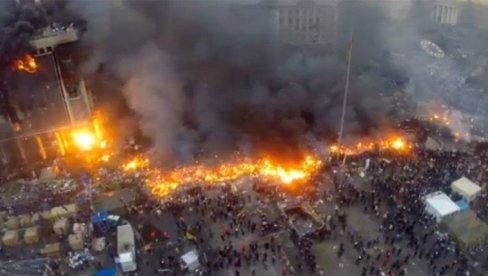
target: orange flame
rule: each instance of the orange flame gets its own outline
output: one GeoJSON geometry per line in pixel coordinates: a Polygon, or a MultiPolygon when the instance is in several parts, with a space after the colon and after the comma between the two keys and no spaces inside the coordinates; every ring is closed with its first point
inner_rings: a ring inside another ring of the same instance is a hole
{"type": "Polygon", "coordinates": [[[30,54],[26,54],[23,58],[19,59],[14,62],[14,66],[16,70],[20,71],[24,71],[30,73],[34,73],[37,71],[38,67],[37,63],[34,57],[33,58],[30,54]]]}
{"type": "Polygon", "coordinates": [[[381,151],[391,151],[397,153],[407,153],[411,150],[411,146],[405,138],[395,135],[389,138],[381,140],[375,141],[365,141],[359,142],[352,146],[342,145],[338,145],[334,144],[328,147],[331,154],[335,154],[354,155],[373,150],[377,149],[381,151]]]}
{"type": "Polygon", "coordinates": [[[102,119],[100,113],[95,113],[93,120],[89,125],[85,125],[81,127],[71,130],[71,133],[73,144],[77,147],[82,151],[91,151],[95,149],[105,150],[108,146],[107,141],[104,137],[104,134],[102,126],[102,119]]]}
{"type": "MultiPolygon", "coordinates": [[[[290,185],[293,183],[306,181],[310,179],[322,165],[322,161],[308,154],[300,163],[293,166],[287,166],[266,158],[255,161],[248,159],[238,162],[221,164],[213,167],[199,164],[177,168],[169,171],[162,171],[158,169],[145,169],[146,183],[154,195],[161,196],[165,196],[180,186],[187,183],[198,183],[203,182],[211,184],[227,181],[231,181],[246,176],[251,176],[258,177],[264,180],[275,181],[285,185],[290,185]]],[[[121,167],[124,171],[147,168],[149,164],[148,160],[140,157],[137,157],[121,167]]]]}
{"type": "Polygon", "coordinates": [[[127,163],[122,166],[122,169],[125,171],[132,171],[146,168],[149,164],[149,160],[145,158],[138,156],[137,157],[127,163]]]}

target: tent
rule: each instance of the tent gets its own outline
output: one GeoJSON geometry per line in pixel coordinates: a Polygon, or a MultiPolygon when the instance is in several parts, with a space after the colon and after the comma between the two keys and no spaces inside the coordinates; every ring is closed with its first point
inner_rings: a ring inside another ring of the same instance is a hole
{"type": "Polygon", "coordinates": [[[198,258],[198,254],[197,254],[196,250],[191,250],[193,251],[190,251],[181,256],[181,260],[183,263],[185,268],[187,268],[191,271],[192,271],[198,268],[200,265],[198,258]]]}
{"type": "Polygon", "coordinates": [[[10,216],[4,224],[4,225],[8,230],[12,230],[20,228],[19,227],[19,218],[16,216],[10,216]]]}
{"type": "Polygon", "coordinates": [[[19,234],[17,230],[10,230],[5,233],[2,238],[2,242],[5,246],[9,246],[11,247],[17,245],[19,242],[19,234]]]}
{"type": "Polygon", "coordinates": [[[70,228],[70,223],[68,219],[67,218],[63,218],[56,221],[53,226],[53,231],[58,235],[67,235],[70,228]]]}
{"type": "Polygon", "coordinates": [[[459,194],[468,202],[469,202],[476,198],[481,192],[481,187],[477,185],[466,177],[461,177],[461,178],[451,183],[451,189],[455,192],[459,194]]]}
{"type": "Polygon", "coordinates": [[[448,218],[442,222],[441,226],[447,230],[463,247],[474,245],[485,242],[488,242],[488,225],[484,222],[477,218],[476,214],[473,211],[469,210],[461,213],[448,218]]]}
{"type": "Polygon", "coordinates": [[[45,220],[51,220],[53,218],[51,214],[51,211],[42,211],[40,214],[41,217],[45,220]]]}
{"type": "Polygon", "coordinates": [[[27,228],[24,234],[24,242],[27,244],[33,244],[38,242],[39,240],[39,228],[37,227],[30,227],[32,228],[27,228]]]}
{"type": "Polygon", "coordinates": [[[115,276],[117,275],[117,271],[115,267],[111,267],[113,268],[108,268],[101,270],[97,271],[97,272],[92,274],[92,276],[115,276]]]}
{"type": "Polygon", "coordinates": [[[51,216],[54,218],[59,218],[71,216],[77,212],[77,206],[74,204],[70,204],[68,205],[58,206],[51,209],[51,216]]]}
{"type": "Polygon", "coordinates": [[[426,195],[425,197],[426,211],[430,214],[434,216],[439,223],[443,218],[460,211],[460,207],[454,203],[445,193],[439,191],[426,195]]]}
{"type": "Polygon", "coordinates": [[[30,220],[31,225],[35,225],[39,224],[40,218],[40,217],[39,213],[34,213],[31,217],[31,222],[30,220]]]}
{"type": "Polygon", "coordinates": [[[70,247],[74,250],[82,250],[84,246],[82,235],[74,234],[70,234],[68,238],[68,240],[70,247]]]}
{"type": "Polygon", "coordinates": [[[57,243],[46,244],[40,251],[41,254],[45,256],[52,257],[60,257],[62,252],[61,244],[59,242],[57,243]]]}
{"type": "Polygon", "coordinates": [[[33,226],[31,224],[31,218],[29,214],[23,214],[18,216],[19,218],[19,223],[22,228],[33,226]]]}
{"type": "Polygon", "coordinates": [[[458,206],[460,209],[460,211],[464,211],[469,210],[469,205],[464,199],[460,199],[462,200],[459,200],[455,202],[458,206]]]}

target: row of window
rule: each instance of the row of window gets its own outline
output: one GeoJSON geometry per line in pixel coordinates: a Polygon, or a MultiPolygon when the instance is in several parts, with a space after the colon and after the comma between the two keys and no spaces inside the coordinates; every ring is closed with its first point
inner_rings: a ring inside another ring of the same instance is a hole
{"type": "Polygon", "coordinates": [[[310,8],[294,7],[292,8],[283,8],[279,10],[279,13],[280,17],[317,17],[315,16],[322,17],[333,16],[335,12],[335,7],[316,7],[310,8]]]}

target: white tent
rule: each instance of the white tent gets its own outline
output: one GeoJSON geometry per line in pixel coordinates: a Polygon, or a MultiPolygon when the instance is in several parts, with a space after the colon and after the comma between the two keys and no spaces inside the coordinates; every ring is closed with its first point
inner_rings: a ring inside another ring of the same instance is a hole
{"type": "Polygon", "coordinates": [[[460,207],[454,203],[445,193],[439,191],[427,195],[425,197],[426,211],[430,214],[434,216],[438,223],[445,217],[460,211],[460,207]]]}
{"type": "Polygon", "coordinates": [[[185,267],[192,271],[198,268],[200,265],[197,252],[195,250],[191,250],[193,251],[190,251],[181,256],[181,260],[183,261],[185,267]]]}
{"type": "Polygon", "coordinates": [[[481,187],[477,185],[466,177],[461,177],[461,178],[451,183],[451,189],[455,192],[459,194],[468,202],[472,201],[475,198],[481,193],[481,187]]]}

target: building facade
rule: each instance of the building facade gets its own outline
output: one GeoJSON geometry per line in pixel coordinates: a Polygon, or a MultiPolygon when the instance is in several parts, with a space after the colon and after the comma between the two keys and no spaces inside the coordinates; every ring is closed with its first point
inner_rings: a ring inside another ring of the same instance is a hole
{"type": "Polygon", "coordinates": [[[30,43],[34,52],[29,53],[35,63],[35,70],[28,71],[22,70],[13,70],[6,86],[11,113],[8,119],[3,118],[0,122],[0,149],[0,163],[29,163],[66,154],[64,150],[68,139],[66,131],[75,126],[88,123],[91,119],[93,107],[93,100],[91,94],[86,88],[84,81],[77,73],[76,60],[71,53],[70,49],[71,45],[79,40],[80,35],[77,29],[72,26],[63,27],[51,25],[33,38],[30,43]]]}
{"type": "Polygon", "coordinates": [[[334,47],[337,39],[337,1],[295,1],[281,4],[277,4],[273,7],[272,12],[279,36],[281,42],[286,45],[305,46],[334,47]]]}
{"type": "Polygon", "coordinates": [[[457,25],[461,6],[463,1],[436,1],[433,5],[432,17],[434,22],[445,25],[449,25],[453,26],[457,25]]]}

